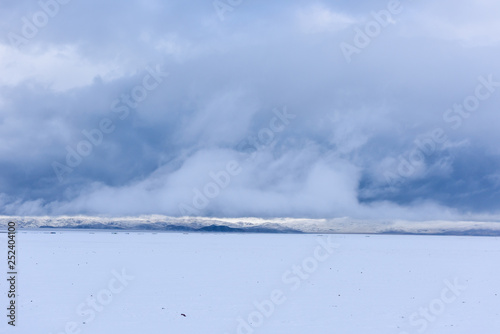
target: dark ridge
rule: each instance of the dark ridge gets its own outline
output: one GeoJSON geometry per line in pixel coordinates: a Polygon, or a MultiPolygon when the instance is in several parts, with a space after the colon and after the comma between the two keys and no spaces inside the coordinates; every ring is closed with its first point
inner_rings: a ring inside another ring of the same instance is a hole
{"type": "Polygon", "coordinates": [[[100,223],[97,223],[93,224],[81,224],[69,226],[65,226],[64,228],[68,228],[85,229],[118,229],[122,230],[125,228],[118,226],[113,226],[107,225],[100,223]]]}
{"type": "Polygon", "coordinates": [[[449,231],[441,233],[444,235],[448,235],[469,236],[500,236],[500,231],[484,229],[471,229],[462,231],[455,232],[449,231]]]}
{"type": "Polygon", "coordinates": [[[160,223],[162,224],[140,224],[133,227],[131,229],[151,230],[168,231],[194,231],[197,230],[193,228],[188,226],[172,225],[168,225],[164,223],[160,223]]]}
{"type": "Polygon", "coordinates": [[[305,233],[301,231],[288,228],[284,228],[280,229],[264,227],[257,226],[253,226],[246,229],[247,232],[260,233],[305,233]]]}
{"type": "Polygon", "coordinates": [[[54,229],[64,228],[67,229],[118,229],[123,230],[124,228],[123,227],[106,225],[101,223],[97,223],[93,224],[83,224],[75,225],[55,226],[45,225],[39,226],[39,228],[54,229]]]}
{"type": "Polygon", "coordinates": [[[442,235],[442,232],[431,233],[429,232],[410,232],[402,230],[388,230],[386,231],[376,232],[373,234],[380,234],[399,235],[442,235]]]}
{"type": "Polygon", "coordinates": [[[500,231],[484,229],[468,229],[470,230],[456,231],[429,232],[427,230],[419,232],[409,232],[401,230],[389,230],[378,233],[380,234],[386,234],[409,235],[432,235],[455,236],[492,236],[497,237],[495,236],[500,236],[500,231]]]}
{"type": "Polygon", "coordinates": [[[197,231],[212,232],[237,232],[241,233],[242,232],[246,232],[246,230],[241,228],[234,228],[222,225],[212,225],[203,227],[197,229],[197,231]]]}

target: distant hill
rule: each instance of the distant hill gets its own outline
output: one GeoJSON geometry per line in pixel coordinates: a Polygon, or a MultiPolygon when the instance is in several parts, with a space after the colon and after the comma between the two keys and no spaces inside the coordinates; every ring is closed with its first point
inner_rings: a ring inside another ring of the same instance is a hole
{"type": "Polygon", "coordinates": [[[6,231],[8,221],[15,221],[19,229],[88,229],[161,231],[194,232],[229,233],[340,233],[377,234],[411,234],[434,235],[487,236],[500,236],[500,223],[495,221],[439,221],[365,220],[353,219],[346,217],[327,219],[283,218],[258,218],[254,217],[232,218],[198,217],[172,217],[157,215],[129,217],[64,216],[52,217],[48,216],[32,217],[0,216],[0,230],[6,231]]]}

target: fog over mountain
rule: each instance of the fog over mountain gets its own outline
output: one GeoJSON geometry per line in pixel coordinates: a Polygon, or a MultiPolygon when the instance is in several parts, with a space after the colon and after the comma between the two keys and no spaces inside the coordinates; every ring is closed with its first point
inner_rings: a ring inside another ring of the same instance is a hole
{"type": "Polygon", "coordinates": [[[427,220],[498,220],[500,196],[500,62],[499,1],[358,1],[354,3],[327,1],[216,1],[104,0],[99,2],[42,0],[0,2],[0,214],[22,216],[71,215],[99,215],[124,216],[147,215],[230,217],[280,217],[427,220]]]}

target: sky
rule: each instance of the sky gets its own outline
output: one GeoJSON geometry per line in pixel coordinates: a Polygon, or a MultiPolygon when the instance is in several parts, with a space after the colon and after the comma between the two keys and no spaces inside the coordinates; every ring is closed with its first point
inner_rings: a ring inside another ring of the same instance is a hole
{"type": "Polygon", "coordinates": [[[491,0],[397,1],[269,1],[224,0],[210,1],[110,0],[94,1],[62,0],[20,1],[8,0],[0,2],[0,215],[132,215],[161,214],[173,216],[272,217],[411,219],[498,219],[500,211],[500,115],[500,39],[499,2],[491,0]]]}

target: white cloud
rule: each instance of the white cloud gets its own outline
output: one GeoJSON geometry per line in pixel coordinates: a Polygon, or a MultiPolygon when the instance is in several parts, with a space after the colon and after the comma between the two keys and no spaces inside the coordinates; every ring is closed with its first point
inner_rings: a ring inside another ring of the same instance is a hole
{"type": "MultiPolygon", "coordinates": [[[[247,135],[257,136],[262,126],[269,124],[271,110],[285,105],[296,117],[268,148],[251,162],[242,163],[244,170],[207,208],[206,214],[301,215],[437,215],[442,207],[427,211],[414,207],[414,201],[423,199],[462,209],[474,208],[497,210],[498,184],[475,183],[474,178],[495,172],[500,164],[497,145],[500,134],[496,129],[500,93],[499,87],[459,131],[447,131],[450,141],[435,151],[402,185],[387,190],[385,173],[415,149],[414,139],[438,127],[444,128],[443,112],[472,92],[478,76],[492,73],[496,83],[499,79],[495,56],[498,52],[498,6],[490,1],[407,2],[392,28],[382,30],[361,49],[356,61],[347,65],[339,47],[341,42],[359,42],[363,37],[353,25],[364,31],[371,12],[383,10],[387,3],[335,3],[331,1],[245,4],[232,11],[231,18],[221,23],[210,3],[198,6],[181,2],[148,0],[148,7],[132,1],[126,5],[113,0],[105,2],[99,11],[86,2],[73,2],[27,46],[32,49],[20,51],[0,43],[0,154],[0,193],[11,195],[6,212],[17,207],[28,212],[141,214],[158,212],[178,214],[177,203],[192,201],[194,187],[202,188],[210,180],[208,172],[222,169],[225,161],[244,155],[235,148],[247,135]],[[103,117],[111,117],[116,128],[60,184],[51,166],[51,161],[66,162],[68,149],[87,139],[81,131],[96,128],[103,117]],[[137,107],[128,107],[130,116],[123,120],[109,107],[114,99],[123,98],[120,109],[125,108],[126,94],[143,79],[145,64],[159,64],[170,73],[168,80],[137,107]],[[496,46],[477,50],[462,47],[473,43],[496,46]],[[452,189],[442,185],[452,179],[464,180],[452,189]],[[471,161],[483,169],[471,170],[463,163],[471,161]],[[413,39],[396,33],[413,32],[413,39]],[[29,90],[21,83],[33,83],[29,90]],[[487,195],[476,196],[478,189],[487,195]]],[[[6,31],[20,31],[18,16],[2,21],[6,31]]],[[[13,14],[9,6],[0,13],[0,19],[13,14]]]]}
{"type": "Polygon", "coordinates": [[[2,75],[0,78],[0,85],[11,86],[15,86],[25,81],[33,80],[44,85],[58,92],[63,92],[73,88],[85,86],[91,84],[96,76],[98,76],[105,81],[113,79],[122,75],[119,64],[110,62],[106,64],[96,64],[82,57],[78,52],[77,47],[73,45],[53,46],[44,51],[23,52],[13,47],[4,44],[0,44],[0,71],[2,75]]]}
{"type": "Polygon", "coordinates": [[[155,49],[165,54],[165,55],[172,56],[176,61],[180,61],[184,60],[189,56],[191,51],[193,51],[193,48],[190,42],[182,39],[178,36],[174,34],[169,34],[156,41],[155,42],[155,49]]]}
{"type": "Polygon", "coordinates": [[[455,41],[466,47],[477,47],[494,45],[498,45],[500,41],[500,22],[497,15],[500,11],[500,4],[498,1],[482,0],[472,2],[459,0],[461,1],[452,1],[424,3],[414,8],[409,5],[409,11],[413,13],[410,20],[405,20],[404,26],[406,26],[405,33],[413,35],[425,35],[451,41],[455,41]]]}
{"type": "Polygon", "coordinates": [[[297,19],[302,32],[311,34],[327,32],[336,32],[345,28],[357,22],[354,18],[342,13],[336,12],[327,8],[322,5],[317,4],[306,8],[299,9],[296,14],[297,19]]]}

